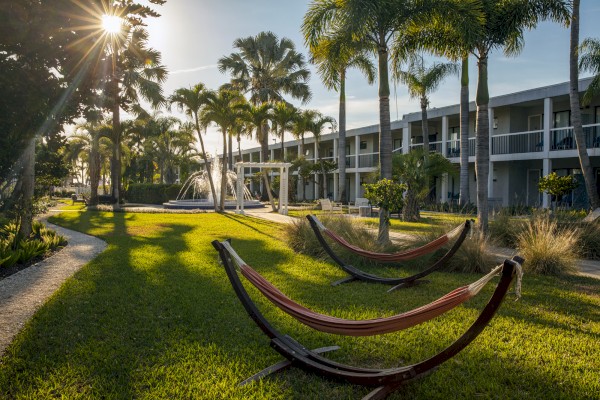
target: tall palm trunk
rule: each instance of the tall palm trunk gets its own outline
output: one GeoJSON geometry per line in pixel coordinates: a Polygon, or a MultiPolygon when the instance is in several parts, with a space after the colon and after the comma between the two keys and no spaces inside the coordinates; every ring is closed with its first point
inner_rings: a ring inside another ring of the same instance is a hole
{"type": "Polygon", "coordinates": [[[469,178],[468,174],[469,152],[469,92],[468,57],[464,57],[462,61],[461,86],[460,109],[460,178],[459,203],[462,208],[470,202],[469,195],[469,178]]]}
{"type": "Polygon", "coordinates": [[[34,135],[29,141],[23,153],[23,166],[22,173],[20,178],[21,182],[21,208],[19,230],[19,234],[24,238],[29,236],[32,232],[33,214],[33,201],[35,181],[35,148],[36,138],[34,135]]]}
{"type": "Polygon", "coordinates": [[[340,72],[340,83],[339,116],[339,124],[338,147],[338,169],[339,173],[338,178],[338,197],[336,200],[340,202],[346,202],[346,107],[345,84],[345,80],[346,72],[344,68],[340,72]]]}
{"type": "Polygon", "coordinates": [[[232,136],[231,131],[228,136],[228,168],[229,170],[233,170],[233,151],[232,140],[232,136]]]}
{"type": "Polygon", "coordinates": [[[114,100],[112,124],[113,122],[113,156],[111,162],[111,193],[115,207],[119,209],[120,205],[121,171],[121,155],[120,146],[121,134],[120,111],[120,104],[118,90],[119,83],[117,77],[112,80],[115,99],[114,100]]]}
{"type": "MultiPolygon", "coordinates": [[[[299,182],[302,193],[302,201],[305,202],[306,200],[306,187],[304,178],[301,176],[299,176],[299,182]]],[[[304,157],[305,155],[305,144],[304,133],[303,133],[300,135],[301,137],[300,157],[304,157]]]]}
{"type": "MultiPolygon", "coordinates": [[[[380,43],[378,54],[379,78],[379,111],[380,129],[379,146],[380,162],[381,178],[392,179],[392,145],[390,119],[389,98],[390,94],[388,72],[388,51],[385,43],[380,43]]],[[[377,242],[381,244],[387,244],[390,242],[389,235],[389,211],[380,207],[379,216],[379,225],[377,242]]],[[[379,36],[384,40],[385,36],[384,33],[379,36]]]]}
{"type": "Polygon", "coordinates": [[[241,151],[241,137],[239,134],[237,135],[238,153],[239,161],[242,162],[243,162],[243,159],[241,151]]]}
{"type": "Polygon", "coordinates": [[[100,163],[99,142],[100,138],[97,133],[93,133],[92,138],[90,152],[89,168],[90,180],[90,196],[89,205],[98,205],[98,189],[100,177],[100,163]]]}
{"type": "Polygon", "coordinates": [[[577,147],[578,155],[585,183],[586,190],[592,210],[600,207],[600,201],[594,180],[593,171],[587,151],[586,137],[583,131],[581,116],[578,83],[579,79],[578,58],[579,34],[579,16],[580,0],[574,0],[573,4],[571,24],[570,51],[570,88],[569,93],[570,97],[571,117],[573,127],[573,131],[577,147]]]}
{"type": "Polygon", "coordinates": [[[211,173],[207,155],[205,149],[205,148],[201,134],[198,115],[195,112],[194,116],[196,128],[198,135],[199,141],[201,146],[202,156],[204,163],[205,169],[208,177],[210,189],[212,194],[214,209],[215,213],[218,210],[216,200],[217,199],[216,192],[213,180],[211,173]]]}
{"type": "MultiPolygon", "coordinates": [[[[267,135],[268,128],[264,125],[259,128],[261,131],[261,138],[260,142],[261,146],[261,157],[260,162],[268,162],[269,160],[268,137],[268,133],[267,135]]],[[[269,200],[271,196],[270,193],[270,188],[269,183],[268,176],[263,172],[264,177],[262,181],[261,196],[261,201],[265,201],[269,200]]]]}
{"type": "Polygon", "coordinates": [[[475,166],[477,182],[477,204],[479,227],[482,234],[486,234],[488,229],[488,188],[489,166],[489,118],[488,114],[489,94],[488,90],[487,53],[480,52],[480,57],[478,63],[478,82],[476,98],[477,111],[476,146],[476,151],[475,166]]]}
{"type": "Polygon", "coordinates": [[[223,159],[221,165],[222,165],[221,178],[221,183],[220,198],[219,202],[220,206],[220,211],[223,212],[225,211],[225,201],[227,186],[227,173],[228,167],[227,144],[227,132],[225,127],[221,127],[223,134],[223,159]]]}
{"type": "Polygon", "coordinates": [[[422,117],[422,126],[423,144],[424,156],[427,157],[430,151],[429,144],[429,136],[428,125],[427,112],[428,102],[427,98],[424,94],[420,100],[421,111],[422,117]]]}

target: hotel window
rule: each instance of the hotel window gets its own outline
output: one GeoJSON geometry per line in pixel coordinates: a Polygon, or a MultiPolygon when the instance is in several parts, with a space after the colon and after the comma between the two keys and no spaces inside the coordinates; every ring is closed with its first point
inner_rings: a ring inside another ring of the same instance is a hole
{"type": "Polygon", "coordinates": [[[362,150],[367,149],[367,142],[365,141],[360,141],[360,149],[362,150]]]}
{"type": "Polygon", "coordinates": [[[543,114],[538,114],[536,115],[532,115],[528,116],[528,131],[538,131],[543,129],[543,114]]]}
{"type": "Polygon", "coordinates": [[[555,112],[554,115],[554,128],[566,128],[570,126],[571,126],[570,115],[570,110],[565,110],[567,111],[555,112]]]}
{"type": "Polygon", "coordinates": [[[394,139],[393,150],[396,150],[402,147],[401,140],[402,139],[394,139]]]}
{"type": "Polygon", "coordinates": [[[452,127],[450,128],[449,129],[449,140],[451,141],[455,141],[459,140],[460,127],[452,127]]]}

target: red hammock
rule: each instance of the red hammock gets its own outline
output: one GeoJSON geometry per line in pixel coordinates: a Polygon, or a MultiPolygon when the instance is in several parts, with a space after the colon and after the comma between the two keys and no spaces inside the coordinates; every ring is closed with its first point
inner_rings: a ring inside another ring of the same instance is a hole
{"type": "Polygon", "coordinates": [[[348,320],[329,316],[315,312],[295,302],[289,298],[244,262],[235,252],[229,243],[223,242],[224,246],[232,258],[238,265],[243,275],[266,297],[279,308],[302,323],[320,331],[349,336],[367,336],[388,333],[408,328],[429,320],[450,310],[476,295],[488,281],[501,270],[501,266],[495,269],[487,275],[470,285],[458,288],[428,304],[407,312],[389,317],[364,320],[348,320]]]}
{"type": "Polygon", "coordinates": [[[322,232],[342,246],[353,252],[366,258],[384,262],[407,261],[417,258],[430,253],[440,248],[450,241],[450,239],[456,235],[463,226],[462,224],[431,242],[417,248],[395,253],[379,253],[366,250],[351,244],[327,228],[315,217],[313,217],[322,232]]]}

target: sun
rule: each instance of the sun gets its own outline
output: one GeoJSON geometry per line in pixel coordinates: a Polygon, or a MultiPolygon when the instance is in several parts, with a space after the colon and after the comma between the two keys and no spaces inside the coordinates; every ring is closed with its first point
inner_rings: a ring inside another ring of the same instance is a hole
{"type": "Polygon", "coordinates": [[[110,15],[106,14],[102,16],[102,27],[104,31],[110,34],[116,34],[120,32],[122,28],[123,20],[119,17],[115,15],[110,15]]]}

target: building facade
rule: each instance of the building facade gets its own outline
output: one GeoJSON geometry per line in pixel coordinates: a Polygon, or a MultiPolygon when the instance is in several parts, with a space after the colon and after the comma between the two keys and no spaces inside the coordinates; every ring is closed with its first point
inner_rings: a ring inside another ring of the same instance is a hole
{"type": "MultiPolygon", "coordinates": [[[[577,153],[570,117],[569,86],[567,82],[548,86],[491,98],[489,106],[490,152],[490,173],[488,183],[488,191],[491,204],[497,206],[549,206],[549,196],[540,194],[537,188],[540,177],[555,171],[558,175],[573,175],[581,184],[564,201],[569,205],[578,208],[587,207],[588,202],[577,153]]],[[[347,131],[346,162],[346,202],[363,196],[364,190],[362,184],[368,181],[377,169],[379,162],[379,125],[373,125],[347,131]]],[[[460,126],[459,104],[428,110],[428,118],[430,150],[441,153],[458,166],[460,159],[460,126]]],[[[581,112],[589,154],[596,182],[596,187],[600,192],[600,99],[596,98],[589,106],[582,107],[581,112]]],[[[406,153],[423,144],[421,112],[406,115],[391,124],[393,151],[406,153]]],[[[305,158],[313,162],[319,159],[337,161],[338,136],[336,132],[321,137],[318,155],[314,138],[305,138],[305,158]]],[[[457,200],[459,191],[458,177],[444,177],[436,180],[432,195],[433,200],[444,203],[457,200]]],[[[469,128],[469,174],[470,200],[474,203],[476,198],[474,165],[475,159],[475,103],[470,103],[469,128]]],[[[269,147],[268,160],[293,160],[297,157],[301,147],[299,141],[291,140],[284,143],[284,153],[282,158],[280,142],[269,147]]],[[[339,172],[335,171],[328,175],[325,184],[325,192],[328,197],[337,198],[339,172]]],[[[304,189],[307,199],[316,199],[318,191],[318,177],[297,188],[300,199],[304,189]]],[[[243,161],[260,161],[260,147],[242,151],[243,161]]],[[[591,78],[580,80],[579,90],[582,94],[589,85],[591,78]]],[[[246,173],[258,172],[247,170],[246,173]]]]}

